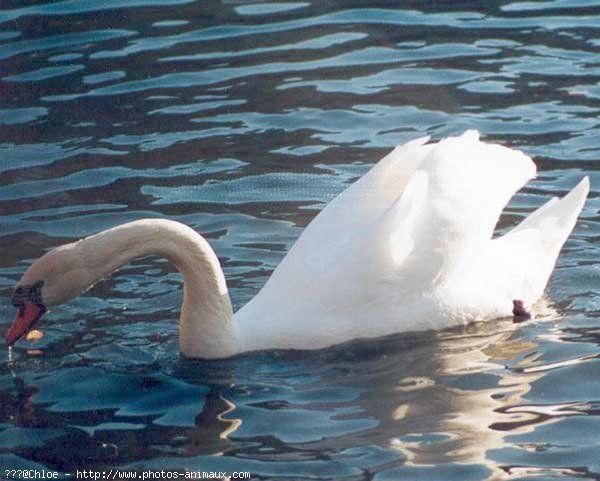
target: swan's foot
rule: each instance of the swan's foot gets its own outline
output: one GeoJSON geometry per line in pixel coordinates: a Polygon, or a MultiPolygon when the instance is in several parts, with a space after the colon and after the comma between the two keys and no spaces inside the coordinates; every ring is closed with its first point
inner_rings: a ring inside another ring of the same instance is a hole
{"type": "Polygon", "coordinates": [[[513,322],[522,322],[531,319],[532,315],[531,312],[527,310],[522,300],[513,300],[513,308],[512,312],[514,317],[513,318],[513,322]]]}

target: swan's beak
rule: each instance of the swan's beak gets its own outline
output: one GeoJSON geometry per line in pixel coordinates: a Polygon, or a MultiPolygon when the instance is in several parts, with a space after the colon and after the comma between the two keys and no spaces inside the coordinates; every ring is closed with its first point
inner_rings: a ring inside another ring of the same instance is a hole
{"type": "Polygon", "coordinates": [[[37,304],[30,302],[26,302],[23,306],[19,307],[16,318],[6,334],[5,339],[8,346],[11,346],[31,329],[35,323],[39,320],[46,311],[46,308],[41,304],[37,304]]]}

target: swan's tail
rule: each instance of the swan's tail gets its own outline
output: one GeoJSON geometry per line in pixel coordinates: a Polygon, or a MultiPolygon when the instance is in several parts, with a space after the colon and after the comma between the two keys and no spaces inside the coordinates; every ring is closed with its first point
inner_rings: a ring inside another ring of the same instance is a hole
{"type": "Polygon", "coordinates": [[[590,186],[589,177],[586,176],[565,196],[561,199],[554,197],[533,212],[516,227],[510,233],[515,233],[527,229],[539,229],[543,234],[544,240],[548,247],[553,249],[560,248],[574,227],[578,216],[582,209],[588,194],[590,186]]]}
{"type": "Polygon", "coordinates": [[[554,197],[531,214],[512,230],[504,236],[496,240],[508,252],[519,252],[519,260],[523,274],[523,284],[520,289],[520,293],[515,292],[515,296],[520,295],[525,302],[531,304],[540,298],[551,274],[561,249],[572,231],[589,192],[590,184],[589,179],[586,175],[567,195],[560,199],[554,197]]]}

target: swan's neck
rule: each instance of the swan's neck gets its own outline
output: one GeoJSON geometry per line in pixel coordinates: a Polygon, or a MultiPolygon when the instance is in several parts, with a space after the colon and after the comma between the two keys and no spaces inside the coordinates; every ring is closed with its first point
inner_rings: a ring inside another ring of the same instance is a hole
{"type": "Polygon", "coordinates": [[[134,258],[146,255],[160,255],[172,262],[183,276],[184,284],[184,292],[180,318],[180,348],[183,355],[191,357],[214,358],[231,356],[237,352],[237,339],[232,309],[225,278],[216,255],[206,240],[191,228],[177,222],[158,219],[131,222],[108,230],[87,238],[75,244],[89,277],[89,286],[98,279],[105,277],[134,258]]]}

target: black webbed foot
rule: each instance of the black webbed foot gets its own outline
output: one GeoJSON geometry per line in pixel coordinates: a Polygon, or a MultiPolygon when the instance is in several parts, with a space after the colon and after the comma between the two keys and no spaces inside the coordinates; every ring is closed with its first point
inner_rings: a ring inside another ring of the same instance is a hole
{"type": "Polygon", "coordinates": [[[532,318],[531,312],[526,309],[522,300],[513,300],[513,308],[512,312],[514,317],[513,318],[513,322],[518,323],[523,322],[532,318]]]}

